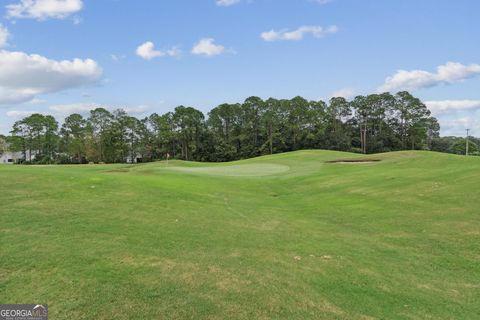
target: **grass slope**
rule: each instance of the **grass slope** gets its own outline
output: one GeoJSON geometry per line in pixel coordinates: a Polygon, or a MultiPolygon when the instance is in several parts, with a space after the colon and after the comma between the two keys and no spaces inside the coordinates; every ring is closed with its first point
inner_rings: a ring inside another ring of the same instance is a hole
{"type": "Polygon", "coordinates": [[[325,163],[330,160],[364,158],[359,155],[326,151],[301,151],[224,164],[204,164],[176,161],[140,165],[56,166],[0,166],[0,303],[48,303],[52,319],[229,319],[478,319],[480,312],[480,159],[425,152],[402,152],[369,156],[382,162],[361,165],[325,163]]]}

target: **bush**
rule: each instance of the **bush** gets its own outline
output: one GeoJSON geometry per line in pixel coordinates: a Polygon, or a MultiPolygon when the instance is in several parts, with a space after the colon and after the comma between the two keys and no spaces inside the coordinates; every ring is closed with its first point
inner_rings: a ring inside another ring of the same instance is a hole
{"type": "Polygon", "coordinates": [[[72,164],[72,160],[71,159],[68,155],[62,154],[63,155],[59,155],[56,161],[56,164],[72,164]]]}
{"type": "Polygon", "coordinates": [[[55,162],[51,157],[46,155],[47,156],[44,156],[37,161],[34,161],[38,164],[54,164],[55,162]]]}

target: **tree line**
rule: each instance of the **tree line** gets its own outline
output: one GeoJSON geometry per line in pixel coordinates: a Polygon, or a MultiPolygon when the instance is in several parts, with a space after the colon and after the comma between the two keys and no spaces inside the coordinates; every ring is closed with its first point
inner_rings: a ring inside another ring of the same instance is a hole
{"type": "MultiPolygon", "coordinates": [[[[449,136],[445,136],[433,140],[432,146],[432,150],[440,152],[462,155],[466,155],[467,142],[466,138],[461,137],[449,136]]],[[[476,137],[469,137],[468,140],[469,151],[469,155],[473,155],[480,156],[480,138],[476,137]]]]}
{"type": "Polygon", "coordinates": [[[67,117],[61,126],[52,115],[33,114],[14,123],[10,136],[6,137],[10,150],[22,152],[24,162],[49,163],[76,163],[97,162],[114,163],[130,161],[151,161],[169,158],[198,161],[229,161],[263,155],[303,149],[326,149],[364,153],[374,153],[401,150],[434,149],[438,144],[440,126],[423,102],[406,91],[393,95],[388,93],[359,96],[350,101],[340,97],[331,98],[328,102],[320,101],[310,101],[298,96],[292,99],[262,99],[258,97],[249,97],[243,103],[221,104],[210,111],[207,117],[200,111],[192,107],[179,106],[173,111],[160,115],[156,113],[141,119],[130,116],[121,109],[111,112],[104,108],[96,108],[86,117],[76,113],[67,117]]]}

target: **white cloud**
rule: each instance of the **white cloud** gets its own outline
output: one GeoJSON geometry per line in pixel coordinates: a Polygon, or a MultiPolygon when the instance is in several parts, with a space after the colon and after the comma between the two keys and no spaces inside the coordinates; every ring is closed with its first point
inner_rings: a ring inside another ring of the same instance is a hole
{"type": "Polygon", "coordinates": [[[378,88],[378,92],[409,90],[415,90],[432,87],[442,84],[449,84],[462,81],[476,75],[480,74],[480,64],[463,65],[463,64],[456,62],[448,62],[444,65],[437,66],[437,72],[433,73],[422,70],[414,70],[408,71],[404,70],[400,70],[392,76],[388,77],[383,85],[378,88]]]}
{"type": "Polygon", "coordinates": [[[35,105],[36,104],[42,104],[46,102],[46,100],[35,98],[33,99],[27,103],[35,105]]]}
{"type": "Polygon", "coordinates": [[[6,114],[9,117],[17,119],[21,119],[29,116],[35,113],[40,113],[42,112],[32,111],[26,111],[20,110],[22,111],[16,110],[10,110],[12,111],[7,111],[6,114]]]}
{"type": "Polygon", "coordinates": [[[141,114],[146,112],[150,110],[151,109],[149,106],[145,105],[139,105],[137,106],[126,107],[122,108],[122,109],[129,114],[141,114]]]}
{"type": "Polygon", "coordinates": [[[241,2],[241,0],[216,0],[216,5],[219,6],[231,6],[237,4],[241,2]]]}
{"type": "MultiPolygon", "coordinates": [[[[43,20],[51,18],[63,19],[74,13],[81,11],[83,7],[83,3],[82,0],[20,0],[20,2],[16,4],[10,4],[6,6],[8,18],[30,18],[39,20],[43,20]]],[[[78,19],[74,20],[78,22],[78,19]]]]}
{"type": "Polygon", "coordinates": [[[200,40],[194,45],[194,46],[191,51],[192,54],[199,55],[203,55],[211,57],[212,56],[219,55],[225,52],[225,47],[221,45],[218,45],[214,43],[216,41],[212,38],[204,38],[200,40]]]}
{"type": "Polygon", "coordinates": [[[165,55],[163,52],[155,50],[155,47],[153,43],[149,41],[150,42],[146,42],[138,47],[136,50],[136,54],[142,58],[148,60],[152,59],[156,57],[164,56],[165,55]]]}
{"type": "Polygon", "coordinates": [[[78,59],[57,61],[35,54],[30,55],[20,52],[0,51],[0,104],[15,103],[25,102],[34,99],[37,95],[49,93],[59,92],[67,89],[90,85],[98,81],[102,75],[102,70],[94,60],[88,59],[78,59]]]}
{"type": "Polygon", "coordinates": [[[272,30],[265,32],[261,33],[261,38],[265,41],[277,41],[281,40],[294,41],[298,41],[303,39],[306,34],[310,34],[317,39],[326,35],[338,32],[338,26],[333,25],[326,28],[319,26],[302,26],[295,30],[291,31],[287,29],[283,29],[278,31],[272,30]]]}
{"type": "Polygon", "coordinates": [[[475,136],[480,136],[480,120],[478,117],[466,116],[456,119],[440,120],[443,135],[448,136],[452,135],[453,136],[466,136],[466,129],[470,129],[470,135],[475,136]]]}
{"type": "Polygon", "coordinates": [[[177,47],[173,47],[164,51],[156,50],[155,47],[154,43],[150,41],[148,41],[140,45],[136,50],[136,54],[140,57],[146,60],[150,60],[157,57],[169,56],[173,57],[177,57],[181,55],[181,51],[177,47]]]}
{"type": "Polygon", "coordinates": [[[356,94],[357,96],[357,91],[353,88],[352,88],[346,87],[348,88],[343,88],[332,93],[331,96],[332,97],[342,97],[346,99],[349,99],[355,97],[356,94]]]}
{"type": "Polygon", "coordinates": [[[61,117],[65,117],[69,115],[74,113],[87,114],[92,110],[99,108],[104,108],[110,111],[113,111],[117,109],[122,109],[129,114],[141,114],[146,112],[151,109],[148,105],[129,106],[125,107],[119,106],[115,106],[107,104],[91,103],[73,103],[71,104],[63,104],[50,106],[49,109],[55,116],[61,117]]]}
{"type": "Polygon", "coordinates": [[[151,107],[147,105],[127,106],[116,106],[108,104],[81,102],[82,103],[61,104],[49,106],[48,110],[44,111],[16,110],[10,110],[5,113],[9,117],[17,119],[21,119],[35,113],[45,114],[45,115],[49,114],[52,115],[60,120],[74,113],[78,113],[87,116],[91,110],[98,108],[104,108],[112,112],[113,111],[118,109],[122,109],[128,114],[138,115],[139,114],[143,114],[151,110],[151,107]]]}
{"type": "Polygon", "coordinates": [[[53,115],[61,124],[65,118],[72,114],[77,113],[83,115],[86,119],[89,115],[90,111],[100,107],[108,110],[111,112],[118,109],[124,110],[127,114],[138,117],[143,115],[149,111],[151,107],[146,105],[130,106],[123,107],[96,103],[74,103],[70,104],[53,105],[44,110],[33,111],[31,110],[9,110],[4,114],[8,117],[12,119],[7,122],[11,124],[3,126],[0,122],[0,134],[2,133],[6,134],[10,131],[14,121],[20,120],[36,113],[46,115],[53,115]]]}
{"type": "Polygon", "coordinates": [[[64,116],[64,117],[74,113],[86,114],[87,113],[91,110],[93,110],[100,107],[106,107],[102,105],[95,103],[73,103],[71,104],[63,104],[50,106],[49,109],[51,111],[55,114],[60,116],[64,116]]]}
{"type": "Polygon", "coordinates": [[[426,101],[425,104],[433,113],[438,114],[450,112],[455,111],[462,111],[480,109],[480,100],[443,100],[439,101],[426,101]]]}
{"type": "Polygon", "coordinates": [[[111,59],[115,62],[118,62],[126,57],[123,55],[112,54],[110,55],[111,59]]]}
{"type": "Polygon", "coordinates": [[[7,28],[0,24],[0,48],[5,47],[8,43],[8,39],[10,38],[10,34],[7,28]]]}
{"type": "Polygon", "coordinates": [[[175,47],[170,48],[165,51],[166,55],[172,57],[180,57],[182,53],[182,52],[179,48],[175,46],[175,47]]]}

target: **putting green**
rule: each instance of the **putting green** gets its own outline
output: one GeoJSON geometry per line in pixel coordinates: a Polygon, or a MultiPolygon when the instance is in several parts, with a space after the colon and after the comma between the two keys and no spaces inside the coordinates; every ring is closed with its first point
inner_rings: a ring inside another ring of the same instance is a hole
{"type": "Polygon", "coordinates": [[[190,167],[174,166],[165,168],[165,169],[189,173],[198,174],[225,176],[250,177],[275,175],[281,173],[289,171],[290,167],[286,165],[272,164],[243,164],[241,165],[218,166],[206,167],[190,167]]]}

